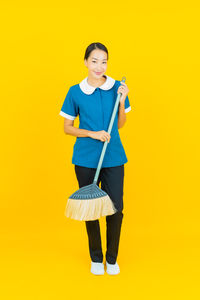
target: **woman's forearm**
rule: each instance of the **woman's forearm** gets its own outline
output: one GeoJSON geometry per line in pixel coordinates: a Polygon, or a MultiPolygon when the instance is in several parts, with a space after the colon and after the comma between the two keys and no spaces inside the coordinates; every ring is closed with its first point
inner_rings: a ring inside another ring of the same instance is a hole
{"type": "Polygon", "coordinates": [[[91,131],[83,129],[77,128],[73,126],[65,126],[64,132],[67,134],[78,137],[89,137],[89,135],[91,131]]]}
{"type": "Polygon", "coordinates": [[[118,128],[124,127],[123,126],[126,121],[125,103],[124,105],[124,103],[120,103],[118,117],[118,128]]]}

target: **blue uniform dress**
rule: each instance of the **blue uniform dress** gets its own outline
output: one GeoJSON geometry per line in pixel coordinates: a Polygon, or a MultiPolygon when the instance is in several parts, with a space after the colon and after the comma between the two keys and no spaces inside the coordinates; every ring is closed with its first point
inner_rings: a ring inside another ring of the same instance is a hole
{"type": "MultiPolygon", "coordinates": [[[[103,75],[107,80],[99,87],[94,87],[88,84],[87,77],[78,84],[71,86],[69,89],[59,114],[68,119],[73,120],[79,115],[79,128],[94,131],[99,131],[103,130],[108,131],[108,129],[112,114],[116,100],[118,87],[121,85],[120,81],[114,79],[107,75],[103,75]]],[[[73,149],[72,164],[90,168],[97,168],[104,142],[88,137],[77,137],[73,149]]],[[[119,105],[118,108],[111,132],[111,138],[109,143],[108,143],[101,168],[119,166],[125,164],[128,160],[119,135],[118,126],[118,117],[119,105]]],[[[131,108],[128,95],[125,100],[125,113],[129,112],[131,108]]]]}

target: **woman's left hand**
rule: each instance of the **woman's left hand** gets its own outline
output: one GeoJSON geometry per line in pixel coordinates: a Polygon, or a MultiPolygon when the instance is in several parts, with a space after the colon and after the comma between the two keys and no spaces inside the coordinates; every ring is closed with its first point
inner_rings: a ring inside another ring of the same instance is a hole
{"type": "Polygon", "coordinates": [[[123,85],[119,86],[117,93],[117,94],[122,93],[122,95],[120,99],[120,103],[124,103],[129,91],[129,90],[126,84],[122,81],[120,83],[123,85]]]}

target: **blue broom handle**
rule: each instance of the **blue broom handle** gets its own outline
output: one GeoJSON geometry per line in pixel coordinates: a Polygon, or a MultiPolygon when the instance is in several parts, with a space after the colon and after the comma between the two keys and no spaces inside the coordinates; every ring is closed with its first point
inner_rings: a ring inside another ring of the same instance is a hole
{"type": "MultiPolygon", "coordinates": [[[[95,183],[96,185],[99,175],[100,171],[104,157],[108,142],[107,139],[104,143],[104,144],[99,161],[95,175],[93,183],[95,183]]],[[[110,135],[112,128],[113,124],[117,111],[120,99],[122,95],[122,93],[119,93],[116,100],[112,115],[108,129],[109,130],[107,131],[110,135]]],[[[122,80],[124,83],[126,79],[126,77],[123,77],[122,80]]]]}

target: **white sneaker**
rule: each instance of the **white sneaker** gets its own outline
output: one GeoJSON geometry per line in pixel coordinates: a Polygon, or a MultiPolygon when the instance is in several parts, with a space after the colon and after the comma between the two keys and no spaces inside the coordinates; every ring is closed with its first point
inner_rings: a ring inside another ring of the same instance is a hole
{"type": "Polygon", "coordinates": [[[107,266],[106,271],[109,275],[115,275],[119,273],[120,273],[120,269],[118,264],[117,262],[114,264],[109,264],[106,260],[106,268],[107,266]]]}
{"type": "Polygon", "coordinates": [[[98,262],[95,262],[91,261],[91,273],[95,274],[96,275],[103,275],[104,273],[104,265],[102,261],[102,263],[98,262]]]}

